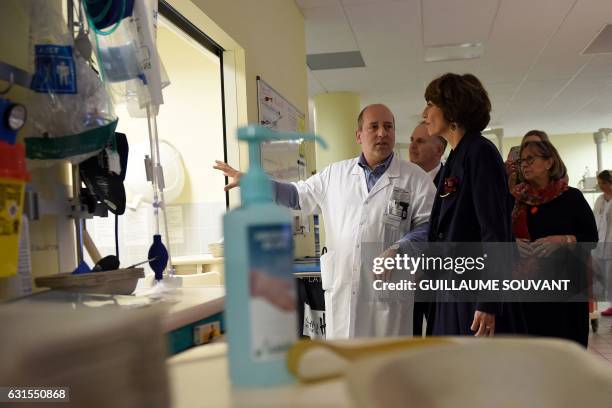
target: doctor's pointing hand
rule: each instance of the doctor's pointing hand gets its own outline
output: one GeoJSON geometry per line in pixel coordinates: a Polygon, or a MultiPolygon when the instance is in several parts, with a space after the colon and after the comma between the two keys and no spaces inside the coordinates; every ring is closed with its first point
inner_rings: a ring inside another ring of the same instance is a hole
{"type": "Polygon", "coordinates": [[[226,163],[218,160],[214,160],[216,164],[212,168],[222,171],[224,176],[231,178],[231,181],[224,187],[224,191],[228,191],[233,188],[239,186],[239,181],[243,173],[237,170],[230,166],[226,163]]]}

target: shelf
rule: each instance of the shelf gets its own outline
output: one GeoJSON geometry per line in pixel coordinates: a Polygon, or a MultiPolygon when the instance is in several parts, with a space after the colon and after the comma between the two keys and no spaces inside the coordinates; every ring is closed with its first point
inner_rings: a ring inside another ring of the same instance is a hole
{"type": "Polygon", "coordinates": [[[223,264],[224,258],[220,257],[214,257],[209,254],[203,254],[201,255],[174,257],[172,259],[172,263],[175,268],[177,275],[186,275],[201,274],[211,272],[216,272],[220,274],[221,278],[221,282],[223,282],[223,264]]]}

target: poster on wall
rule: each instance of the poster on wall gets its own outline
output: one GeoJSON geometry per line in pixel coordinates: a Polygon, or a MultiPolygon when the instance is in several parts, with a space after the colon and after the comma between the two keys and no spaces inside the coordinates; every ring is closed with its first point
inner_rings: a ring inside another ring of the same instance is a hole
{"type": "Polygon", "coordinates": [[[277,132],[305,132],[305,115],[280,94],[258,76],[257,80],[258,116],[259,124],[277,132]]]}
{"type": "MultiPolygon", "coordinates": [[[[257,81],[258,115],[259,124],[277,132],[295,132],[304,133],[306,129],[305,115],[280,94],[258,76],[257,81]]],[[[273,179],[286,182],[306,180],[306,167],[304,145],[301,141],[275,141],[261,144],[261,162],[264,169],[273,179]]],[[[303,234],[309,232],[309,218],[300,211],[294,211],[294,234],[303,234]]]]}
{"type": "MultiPolygon", "coordinates": [[[[305,132],[305,115],[294,106],[258,76],[257,81],[257,90],[259,118],[259,124],[277,132],[305,132]]],[[[264,170],[275,179],[288,182],[301,180],[305,179],[305,164],[303,146],[299,141],[275,141],[261,144],[261,160],[264,170]]]]}

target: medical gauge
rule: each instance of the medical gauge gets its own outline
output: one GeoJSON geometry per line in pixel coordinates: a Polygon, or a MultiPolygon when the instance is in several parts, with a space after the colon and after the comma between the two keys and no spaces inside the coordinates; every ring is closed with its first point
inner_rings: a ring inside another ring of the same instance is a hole
{"type": "Polygon", "coordinates": [[[14,103],[7,99],[0,97],[0,116],[1,120],[0,125],[0,139],[12,144],[15,142],[16,134],[25,124],[27,116],[27,111],[24,105],[14,103]]]}

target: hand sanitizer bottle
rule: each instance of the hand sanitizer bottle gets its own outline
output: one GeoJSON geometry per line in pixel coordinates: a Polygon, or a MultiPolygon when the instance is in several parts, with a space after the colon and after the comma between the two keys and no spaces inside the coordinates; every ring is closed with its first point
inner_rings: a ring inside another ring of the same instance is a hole
{"type": "Polygon", "coordinates": [[[249,142],[249,170],[241,178],[241,207],[228,212],[223,219],[224,238],[226,294],[225,312],[229,351],[230,377],[233,386],[244,387],[271,386],[284,384],[294,381],[286,367],[286,353],[297,337],[295,281],[293,275],[293,244],[291,211],[275,203],[273,199],[273,189],[269,178],[261,167],[260,142],[268,140],[306,139],[319,140],[315,136],[286,133],[276,133],[264,127],[250,126],[238,130],[238,139],[249,142]]]}

